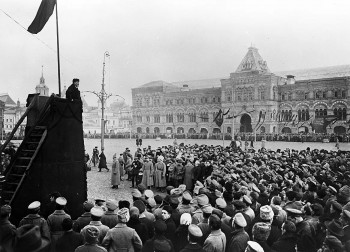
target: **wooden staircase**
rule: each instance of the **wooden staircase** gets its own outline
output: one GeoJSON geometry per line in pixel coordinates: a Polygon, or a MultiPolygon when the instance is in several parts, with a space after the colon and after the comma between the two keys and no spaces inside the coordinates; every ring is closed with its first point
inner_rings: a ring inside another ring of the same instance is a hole
{"type": "Polygon", "coordinates": [[[11,204],[27,174],[28,169],[29,170],[45,139],[47,134],[47,128],[44,126],[36,126],[30,130],[28,134],[23,141],[18,149],[13,161],[8,168],[3,182],[2,183],[2,187],[1,198],[2,204],[11,204]]]}

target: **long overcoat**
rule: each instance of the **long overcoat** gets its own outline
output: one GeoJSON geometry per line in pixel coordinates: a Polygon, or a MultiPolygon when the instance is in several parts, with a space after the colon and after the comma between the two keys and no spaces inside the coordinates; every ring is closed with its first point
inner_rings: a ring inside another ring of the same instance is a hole
{"type": "Polygon", "coordinates": [[[120,164],[118,160],[116,158],[113,162],[112,166],[111,181],[111,185],[113,186],[120,185],[121,181],[120,180],[120,164]]]}
{"type": "Polygon", "coordinates": [[[153,186],[153,180],[154,170],[153,163],[150,161],[144,163],[142,168],[143,170],[143,174],[142,181],[141,183],[147,187],[149,186],[153,186]]]}

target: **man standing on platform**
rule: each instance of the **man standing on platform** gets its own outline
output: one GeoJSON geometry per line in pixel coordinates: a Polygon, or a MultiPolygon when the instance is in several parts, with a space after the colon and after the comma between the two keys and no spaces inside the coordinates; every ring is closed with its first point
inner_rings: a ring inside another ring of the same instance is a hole
{"type": "Polygon", "coordinates": [[[82,101],[81,100],[80,92],[78,88],[79,86],[79,79],[75,78],[74,78],[72,82],[73,82],[68,88],[66,92],[66,99],[71,100],[69,101],[78,100],[82,101]]]}

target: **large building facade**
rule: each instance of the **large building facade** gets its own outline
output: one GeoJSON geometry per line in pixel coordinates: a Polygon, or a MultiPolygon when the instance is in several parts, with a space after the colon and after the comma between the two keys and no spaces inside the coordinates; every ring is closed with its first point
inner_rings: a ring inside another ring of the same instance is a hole
{"type": "Polygon", "coordinates": [[[307,132],[345,134],[349,126],[350,88],[350,66],[344,66],[286,72],[282,73],[272,73],[256,48],[250,47],[237,69],[228,78],[170,83],[159,81],[150,82],[132,90],[132,97],[133,131],[142,134],[187,134],[200,133],[204,134],[227,133],[270,133],[274,134],[307,132]],[[223,125],[219,127],[214,121],[220,110],[224,113],[223,125]],[[327,120],[333,120],[327,127],[316,127],[324,125],[327,120]]]}

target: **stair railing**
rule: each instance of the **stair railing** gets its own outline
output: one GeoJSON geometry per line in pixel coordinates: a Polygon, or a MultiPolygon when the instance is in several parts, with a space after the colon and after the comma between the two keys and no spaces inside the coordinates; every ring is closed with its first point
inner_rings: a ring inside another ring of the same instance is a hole
{"type": "MultiPolygon", "coordinates": [[[[42,120],[44,115],[46,114],[50,107],[52,101],[56,94],[52,94],[49,98],[45,104],[38,117],[36,118],[38,118],[34,124],[30,129],[25,135],[23,140],[21,144],[17,150],[14,157],[12,158],[10,163],[6,169],[3,173],[6,175],[9,171],[13,165],[14,160],[18,159],[17,158],[17,154],[20,153],[22,144],[26,142],[31,133],[35,128],[41,121],[42,120]]],[[[28,114],[33,108],[38,101],[39,99],[39,95],[36,95],[31,102],[27,108],[27,109],[18,122],[17,122],[15,127],[5,142],[1,147],[0,151],[2,152],[6,147],[6,146],[12,139],[16,131],[19,127],[20,125],[28,114]]]]}

